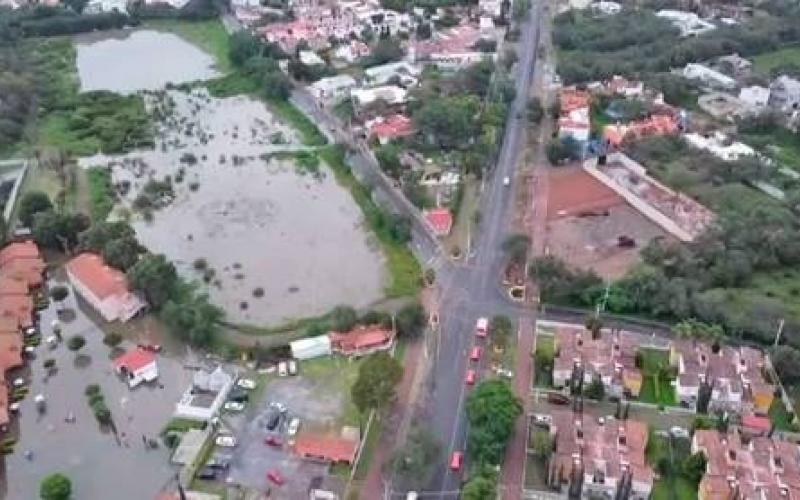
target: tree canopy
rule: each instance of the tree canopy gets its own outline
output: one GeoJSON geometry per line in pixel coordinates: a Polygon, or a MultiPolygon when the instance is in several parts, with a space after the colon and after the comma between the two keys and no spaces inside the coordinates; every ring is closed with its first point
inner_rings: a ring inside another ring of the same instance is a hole
{"type": "Polygon", "coordinates": [[[68,477],[60,473],[55,473],[45,477],[41,482],[40,487],[40,498],[43,500],[69,500],[72,493],[72,487],[71,482],[68,477]]]}
{"type": "Polygon", "coordinates": [[[511,437],[516,419],[522,412],[522,403],[516,396],[507,382],[499,379],[495,379],[482,382],[476,386],[467,399],[466,408],[469,423],[468,448],[471,455],[477,464],[498,465],[502,463],[507,443],[511,437]]]}
{"type": "Polygon", "coordinates": [[[400,363],[386,352],[379,352],[364,359],[359,367],[357,379],[351,388],[351,393],[354,403],[360,412],[364,414],[371,410],[382,410],[391,402],[395,395],[396,385],[402,379],[403,369],[400,363]]]}

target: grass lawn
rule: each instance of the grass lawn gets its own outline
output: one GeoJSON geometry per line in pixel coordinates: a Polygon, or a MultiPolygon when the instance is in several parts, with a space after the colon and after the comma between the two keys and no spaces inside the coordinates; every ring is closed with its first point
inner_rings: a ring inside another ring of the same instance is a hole
{"type": "Polygon", "coordinates": [[[142,27],[173,33],[196,45],[214,57],[219,71],[223,73],[231,72],[232,68],[229,58],[229,37],[222,23],[219,19],[197,21],[191,21],[172,19],[152,19],[144,22],[142,27]]]}
{"type": "Polygon", "coordinates": [[[796,47],[791,47],[761,54],[754,57],[753,62],[756,70],[766,75],[770,75],[770,73],[773,68],[789,64],[800,65],[800,46],[796,47]]]}
{"type": "Polygon", "coordinates": [[[642,360],[642,372],[649,375],[658,373],[660,367],[669,365],[669,355],[668,351],[648,348],[644,348],[638,350],[642,360]]]}
{"type": "Polygon", "coordinates": [[[651,495],[651,500],[697,500],[697,487],[684,477],[677,476],[659,480],[654,483],[651,495]]]}
{"type": "Polygon", "coordinates": [[[639,396],[639,400],[646,403],[656,404],[666,406],[678,406],[675,388],[671,385],[670,380],[662,380],[656,375],[645,375],[643,379],[642,385],[639,396]]]}
{"type": "Polygon", "coordinates": [[[780,398],[776,398],[770,407],[769,412],[769,417],[776,429],[786,431],[795,431],[798,427],[791,422],[791,417],[780,398]]]}
{"type": "Polygon", "coordinates": [[[538,387],[552,387],[553,383],[553,378],[552,369],[548,369],[539,362],[540,359],[553,359],[555,355],[555,338],[550,335],[545,335],[537,334],[536,341],[535,362],[534,360],[535,370],[535,379],[534,384],[538,387]]]}
{"type": "Polygon", "coordinates": [[[88,180],[88,188],[90,199],[91,216],[94,221],[104,221],[112,209],[114,204],[113,195],[113,190],[110,171],[101,167],[91,167],[86,173],[88,180]]]}
{"type": "Polygon", "coordinates": [[[315,392],[322,394],[342,394],[346,400],[343,413],[339,418],[339,425],[359,426],[359,413],[351,399],[350,390],[357,377],[360,360],[349,361],[339,356],[328,356],[300,362],[299,370],[302,376],[314,382],[316,387],[315,392]]]}
{"type": "Polygon", "coordinates": [[[788,268],[783,270],[766,273],[756,273],[751,281],[750,287],[760,295],[766,296],[779,300],[787,310],[796,320],[800,320],[800,270],[788,268]]]}
{"type": "MultiPolygon", "coordinates": [[[[779,127],[769,134],[760,135],[752,134],[743,134],[743,141],[778,161],[781,165],[795,170],[800,172],[800,141],[792,132],[785,128],[779,127]]],[[[796,50],[800,51],[800,47],[796,50]]]]}

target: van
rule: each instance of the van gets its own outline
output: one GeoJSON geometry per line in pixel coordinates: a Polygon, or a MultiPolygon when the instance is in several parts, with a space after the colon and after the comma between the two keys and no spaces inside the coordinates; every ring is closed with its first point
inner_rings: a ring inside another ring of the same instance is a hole
{"type": "Polygon", "coordinates": [[[287,364],[285,361],[281,361],[278,365],[278,376],[283,377],[287,376],[288,373],[287,364]]]}

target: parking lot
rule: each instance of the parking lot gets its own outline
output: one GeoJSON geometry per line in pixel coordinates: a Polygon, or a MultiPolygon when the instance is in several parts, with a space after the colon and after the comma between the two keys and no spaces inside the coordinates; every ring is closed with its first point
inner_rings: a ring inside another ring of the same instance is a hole
{"type": "Polygon", "coordinates": [[[272,497],[291,499],[304,497],[313,479],[328,476],[328,464],[302,459],[294,455],[290,445],[291,437],[287,433],[288,423],[294,418],[299,418],[301,423],[297,435],[307,432],[338,433],[343,425],[358,425],[357,417],[349,396],[349,388],[357,372],[357,364],[338,358],[325,358],[300,363],[298,376],[279,377],[275,374],[251,374],[258,384],[246,409],[240,413],[227,413],[222,417],[223,425],[231,430],[238,443],[232,452],[233,456],[228,474],[229,480],[262,491],[271,490],[272,497]],[[271,403],[280,403],[286,407],[286,412],[274,432],[267,429],[271,403]],[[285,484],[279,486],[267,479],[268,471],[276,471],[285,479],[285,484]],[[277,442],[271,445],[264,442],[271,435],[277,442]]]}

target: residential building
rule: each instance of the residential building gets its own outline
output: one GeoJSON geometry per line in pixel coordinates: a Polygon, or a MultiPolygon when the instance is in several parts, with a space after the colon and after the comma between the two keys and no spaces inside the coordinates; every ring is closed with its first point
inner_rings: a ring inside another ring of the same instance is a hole
{"type": "Polygon", "coordinates": [[[417,84],[421,69],[417,65],[404,61],[399,61],[371,67],[364,70],[364,84],[374,86],[386,85],[394,81],[400,85],[406,87],[410,87],[417,84]]]}
{"type": "Polygon", "coordinates": [[[487,59],[496,60],[496,54],[477,51],[466,51],[468,52],[450,53],[433,53],[427,59],[439,69],[443,71],[457,71],[487,59]]]}
{"type": "Polygon", "coordinates": [[[770,87],[771,94],[769,104],[774,108],[782,112],[787,113],[800,109],[800,80],[790,77],[786,75],[782,75],[775,79],[772,83],[770,87]]]}
{"type": "Polygon", "coordinates": [[[221,366],[217,366],[211,373],[200,369],[194,374],[192,383],[184,393],[175,408],[174,417],[200,421],[208,421],[217,415],[226,400],[235,380],[232,375],[223,370],[221,366]]]}
{"type": "Polygon", "coordinates": [[[609,16],[618,14],[622,10],[622,6],[618,2],[603,0],[592,3],[589,7],[592,11],[598,14],[605,16],[609,16]]]}
{"type": "Polygon", "coordinates": [[[630,81],[623,77],[616,75],[614,75],[610,81],[606,82],[606,87],[614,94],[623,96],[628,98],[633,97],[639,97],[643,95],[644,91],[644,83],[641,81],[630,81]]]}
{"type": "Polygon", "coordinates": [[[426,222],[430,228],[437,237],[444,237],[450,234],[453,223],[453,216],[449,209],[441,207],[424,211],[423,216],[426,222]]]}
{"type": "Polygon", "coordinates": [[[113,360],[112,364],[116,373],[120,375],[124,376],[130,388],[134,388],[143,382],[152,382],[158,378],[158,371],[155,353],[139,348],[128,351],[113,360]]]}
{"type": "Polygon", "coordinates": [[[751,71],[753,66],[752,62],[747,59],[743,58],[736,53],[735,53],[717,58],[717,66],[721,68],[726,73],[731,74],[736,77],[740,77],[748,75],[751,71]]]}
{"type": "Polygon", "coordinates": [[[339,354],[350,357],[361,357],[375,352],[389,350],[393,346],[395,338],[395,333],[392,329],[384,327],[380,325],[370,325],[368,326],[360,325],[347,332],[337,332],[333,331],[329,332],[330,342],[332,351],[339,354]]]}
{"type": "Polygon", "coordinates": [[[769,104],[770,96],[771,92],[769,88],[758,86],[750,86],[748,87],[744,87],[740,90],[738,98],[751,112],[756,113],[760,112],[766,109],[769,104]]]}
{"type": "Polygon", "coordinates": [[[43,275],[46,269],[46,265],[42,258],[37,245],[33,241],[29,241],[13,242],[5,246],[0,252],[0,279],[21,281],[26,284],[28,288],[35,288],[41,286],[43,279],[43,275]]]}
{"type": "Polygon", "coordinates": [[[603,137],[612,145],[616,147],[626,140],[636,140],[647,137],[669,135],[676,134],[679,130],[679,121],[676,115],[672,114],[655,114],[647,118],[624,124],[607,125],[603,130],[603,137]]]}
{"type": "Polygon", "coordinates": [[[800,498],[800,449],[796,443],[760,436],[747,438],[735,429],[726,435],[714,430],[696,430],[692,439],[692,453],[702,453],[706,459],[706,469],[698,488],[698,500],[733,499],[756,499],[775,500],[800,498]]]}
{"type": "Polygon", "coordinates": [[[9,385],[6,379],[6,372],[23,366],[23,361],[22,357],[23,345],[22,338],[18,328],[12,323],[0,318],[0,352],[0,431],[6,432],[10,423],[9,405],[10,403],[9,385]]]}
{"type": "Polygon", "coordinates": [[[347,43],[344,43],[337,46],[334,52],[334,58],[337,59],[343,60],[349,63],[353,63],[360,59],[369,55],[372,52],[367,44],[359,40],[352,40],[347,43]]]}
{"type": "Polygon", "coordinates": [[[330,355],[332,352],[330,335],[321,335],[317,336],[300,339],[290,342],[290,348],[293,359],[304,360],[330,355]]]}
{"type": "Polygon", "coordinates": [[[127,13],[127,8],[128,0],[89,0],[89,1],[84,8],[83,12],[87,14],[107,13],[112,12],[127,13]]]}
{"type": "Polygon", "coordinates": [[[107,322],[118,320],[125,322],[132,318],[146,307],[146,303],[136,294],[129,290],[127,279],[124,273],[107,265],[101,256],[90,252],[85,252],[71,259],[66,266],[67,275],[74,290],[92,306],[107,322]]]}
{"type": "Polygon", "coordinates": [[[369,136],[377,138],[380,144],[385,144],[393,140],[409,136],[415,134],[415,128],[411,119],[403,114],[395,114],[387,117],[380,117],[368,123],[367,126],[369,130],[369,136]]]}
{"type": "Polygon", "coordinates": [[[319,79],[308,87],[313,96],[320,101],[326,102],[336,102],[346,98],[350,95],[351,90],[358,86],[355,79],[349,75],[336,75],[319,79]]]}
{"type": "Polygon", "coordinates": [[[709,152],[715,156],[725,161],[736,161],[744,157],[751,156],[756,156],[756,151],[749,146],[740,142],[730,140],[726,135],[721,132],[714,132],[716,133],[703,135],[695,133],[684,134],[684,138],[686,142],[695,147],[709,152]]]}
{"type": "MultiPolygon", "coordinates": [[[[475,45],[484,36],[478,27],[467,24],[435,32],[433,37],[428,40],[414,40],[410,46],[409,55],[411,60],[439,60],[438,64],[445,65],[447,56],[457,59],[460,64],[467,64],[465,54],[475,54],[475,45]]],[[[483,58],[489,55],[483,53],[483,58]]],[[[477,58],[474,62],[481,60],[477,58]]]]}
{"type": "Polygon", "coordinates": [[[307,66],[324,65],[325,62],[318,54],[311,50],[300,50],[298,56],[299,60],[303,65],[307,66]]]}
{"type": "Polygon", "coordinates": [[[26,282],[19,279],[7,277],[0,277],[0,298],[7,295],[18,296],[27,296],[29,293],[29,288],[26,282]]]}
{"type": "Polygon", "coordinates": [[[690,63],[685,66],[682,73],[685,78],[699,81],[710,87],[719,89],[730,90],[736,87],[736,81],[732,78],[722,73],[701,64],[690,63]]]}
{"type": "Polygon", "coordinates": [[[563,139],[569,137],[581,142],[588,141],[590,134],[590,106],[591,98],[590,94],[586,91],[570,87],[561,90],[559,97],[560,109],[560,116],[558,120],[558,129],[559,137],[563,139]]]}
{"type": "MultiPolygon", "coordinates": [[[[492,18],[500,18],[503,13],[503,0],[479,0],[478,4],[479,12],[486,15],[492,18]]],[[[511,7],[511,2],[509,2],[509,10],[511,7]]]]}
{"type": "Polygon", "coordinates": [[[361,10],[354,13],[359,26],[363,29],[368,29],[377,34],[384,33],[394,36],[400,33],[407,33],[411,31],[413,25],[409,14],[386,9],[373,8],[368,10],[361,10]]]}
{"type": "Polygon", "coordinates": [[[401,87],[393,85],[386,85],[370,88],[356,88],[352,89],[350,95],[355,108],[361,108],[380,101],[388,105],[394,105],[406,103],[408,96],[407,90],[401,87]]]}
{"type": "Polygon", "coordinates": [[[675,27],[679,29],[682,37],[687,37],[696,36],[717,28],[714,24],[699,18],[697,14],[690,12],[674,10],[661,10],[655,15],[671,22],[675,27]]]}
{"type": "Polygon", "coordinates": [[[0,318],[4,318],[16,322],[18,326],[24,329],[33,326],[33,314],[34,310],[32,298],[28,295],[4,295],[0,297],[0,318]]]}
{"type": "Polygon", "coordinates": [[[584,498],[628,498],[632,500],[645,500],[649,498],[655,476],[653,469],[647,464],[645,454],[648,438],[648,429],[645,423],[632,420],[617,420],[613,418],[595,417],[565,410],[552,413],[548,431],[554,436],[555,449],[549,462],[548,479],[550,485],[559,488],[566,486],[572,495],[584,498]]]}
{"type": "Polygon", "coordinates": [[[747,106],[735,96],[728,93],[718,92],[712,92],[702,95],[698,99],[698,106],[705,112],[717,119],[732,121],[736,117],[745,115],[749,112],[747,106]]]}

